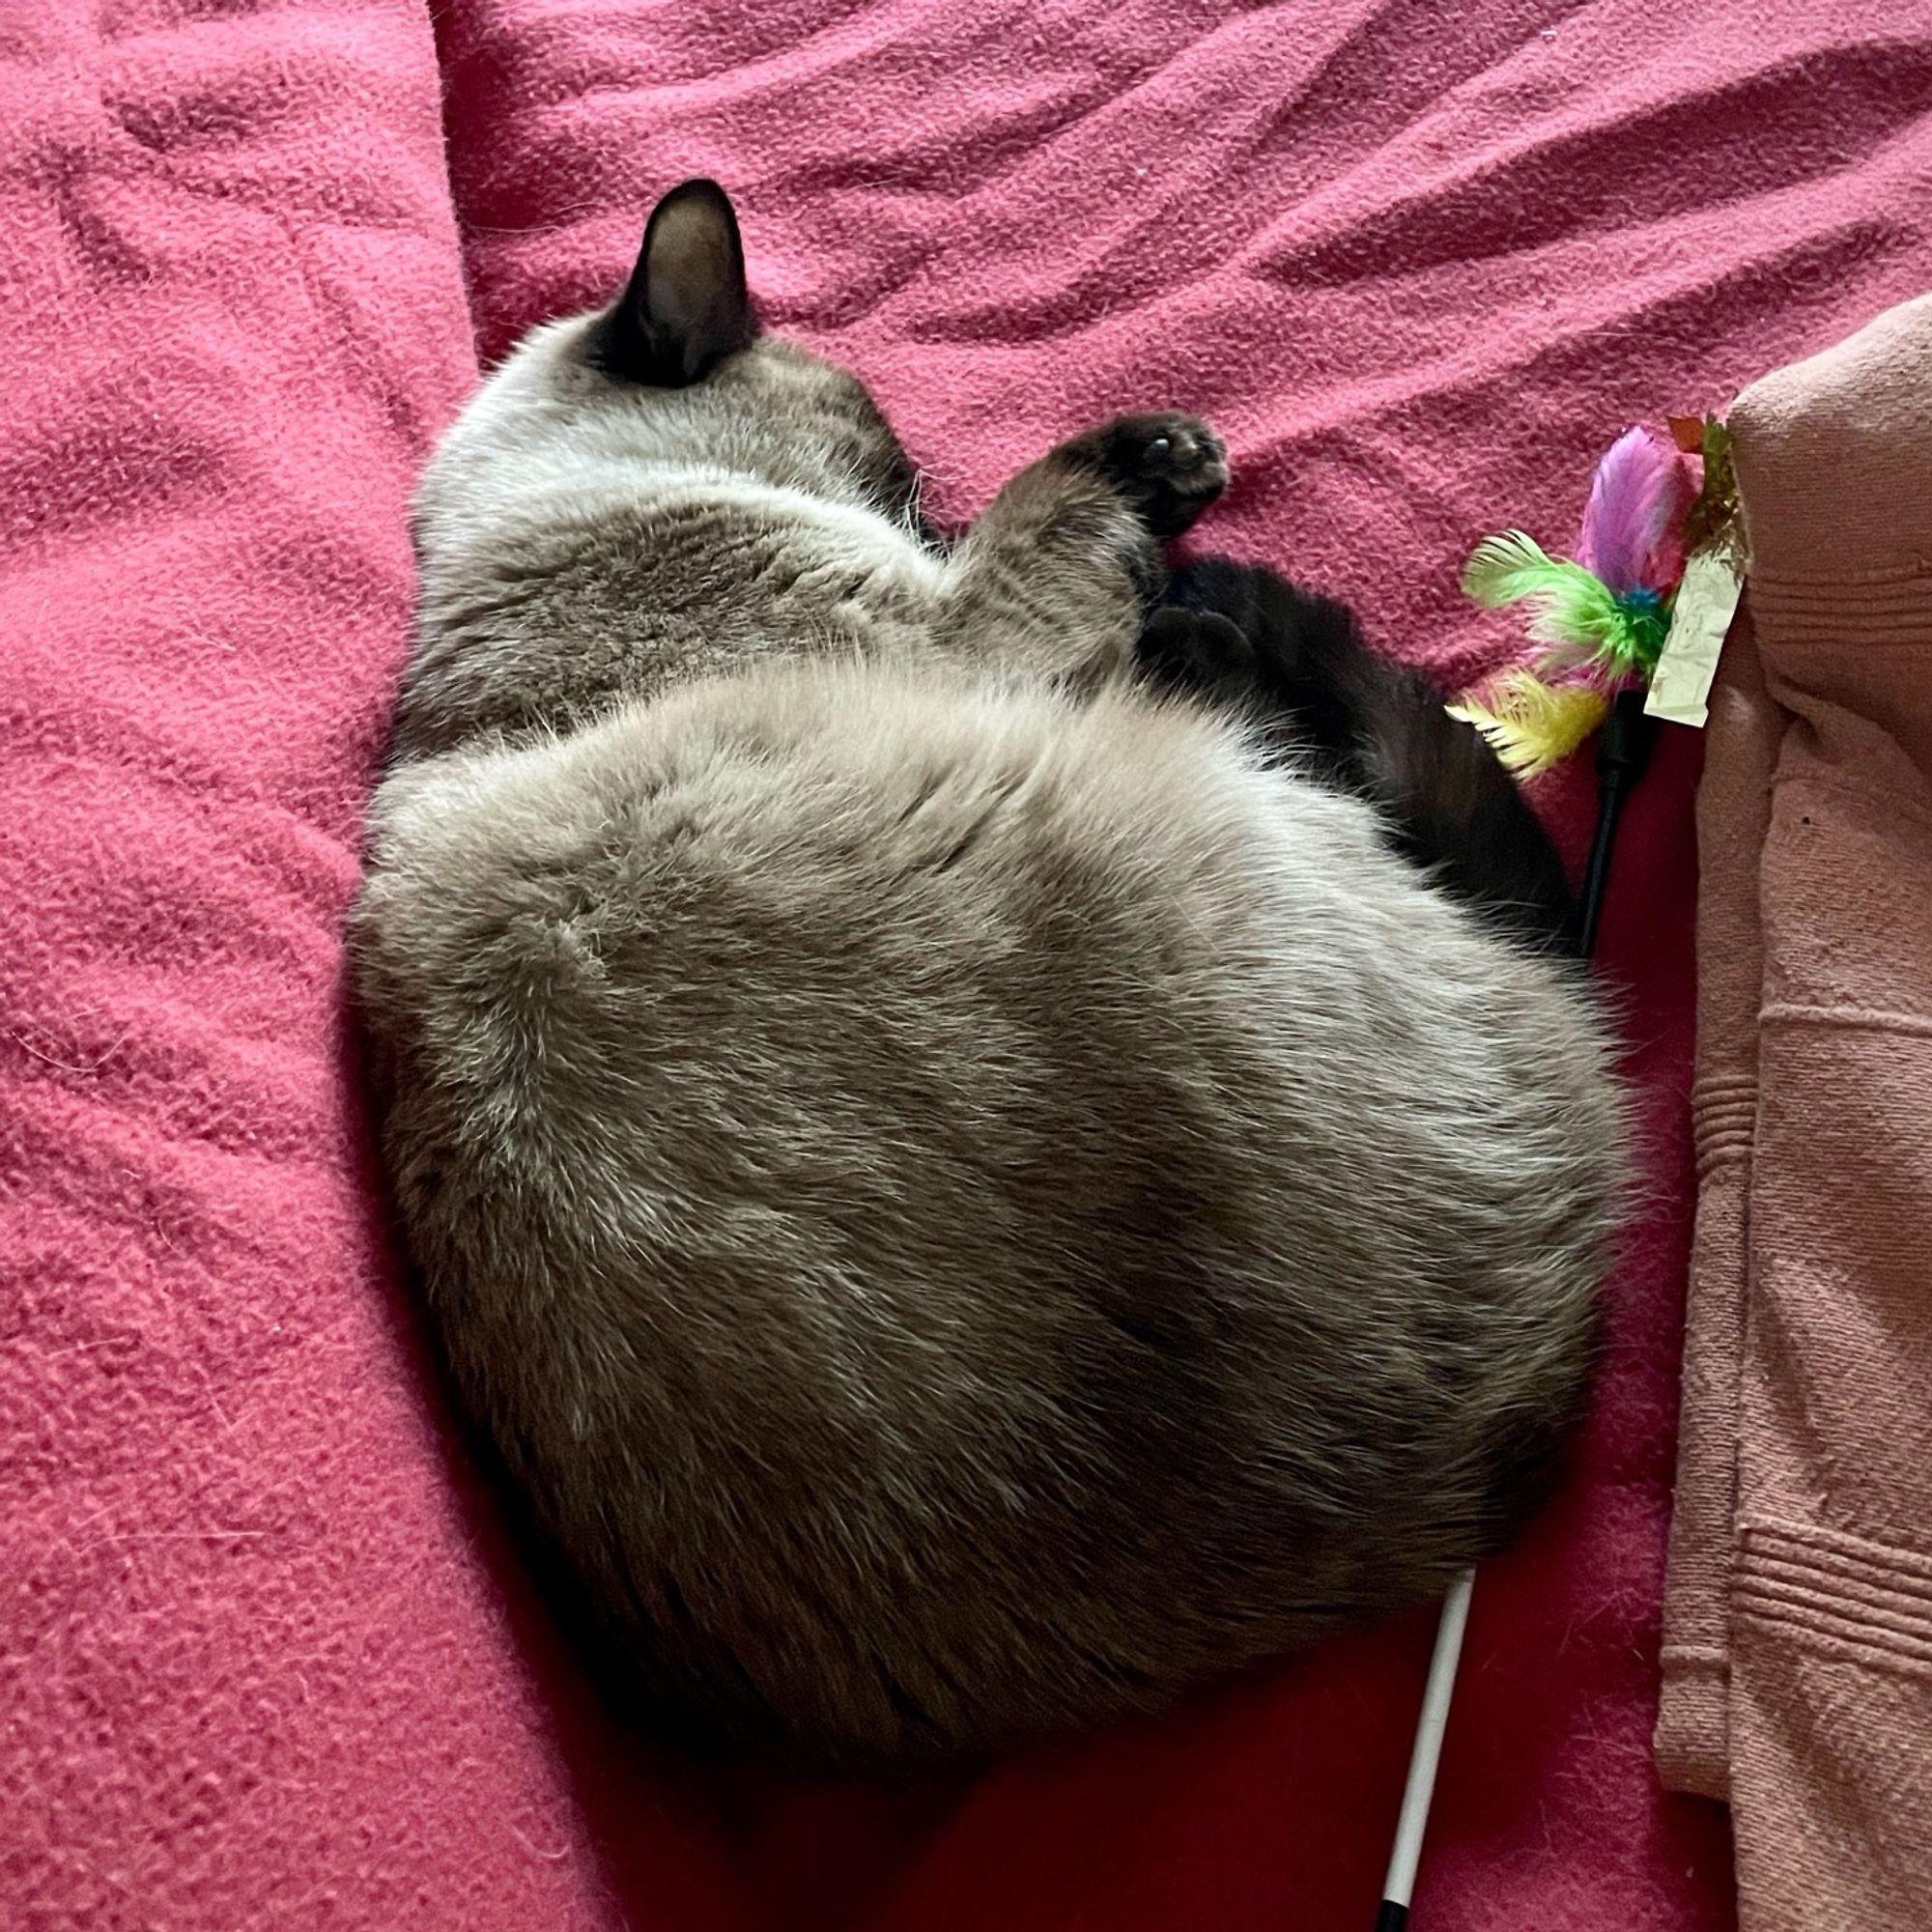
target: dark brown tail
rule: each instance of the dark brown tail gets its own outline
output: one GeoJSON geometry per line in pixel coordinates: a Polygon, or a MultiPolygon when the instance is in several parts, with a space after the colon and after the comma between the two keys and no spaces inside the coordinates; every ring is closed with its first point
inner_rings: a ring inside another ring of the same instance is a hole
{"type": "Polygon", "coordinates": [[[1576,909],[1557,852],[1512,780],[1478,733],[1446,715],[1441,695],[1422,672],[1382,658],[1369,647],[1348,607],[1307,591],[1262,568],[1208,556],[1178,572],[1148,617],[1138,650],[1143,670],[1155,683],[1246,714],[1278,752],[1322,781],[1380,807],[1397,850],[1433,872],[1443,888],[1517,935],[1542,946],[1571,952],[1578,948],[1576,909]]]}

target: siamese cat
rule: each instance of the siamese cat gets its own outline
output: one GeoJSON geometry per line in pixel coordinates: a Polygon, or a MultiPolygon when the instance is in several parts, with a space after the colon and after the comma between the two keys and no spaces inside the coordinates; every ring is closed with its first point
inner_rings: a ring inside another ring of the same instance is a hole
{"type": "Polygon", "coordinates": [[[421,600],[351,940],[384,1158],[413,1268],[458,1405],[497,1468],[542,1574],[599,1674],[718,1739],[851,1767],[976,1751],[1165,1705],[1190,1686],[1423,1597],[1506,1540],[1535,1506],[1584,1389],[1598,1290],[1624,1180],[1623,1130],[1605,1027],[1571,965],[1474,912],[1393,845],[1384,809],[1281,757],[1237,707],[1158,689],[1135,665],[1162,551],[1225,487],[1225,451],[1199,420],[1155,411],[1079,434],[1018,471],[954,543],[922,529],[913,469],[859,380],[757,326],[732,207],[716,184],[689,182],[656,206],[629,283],[607,309],[535,328],[484,385],[435,451],[417,498],[421,600]]]}

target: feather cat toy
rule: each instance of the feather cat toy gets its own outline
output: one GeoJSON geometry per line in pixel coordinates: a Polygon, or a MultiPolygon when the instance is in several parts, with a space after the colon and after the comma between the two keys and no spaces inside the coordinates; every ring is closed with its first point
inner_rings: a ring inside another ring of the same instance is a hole
{"type": "Polygon", "coordinates": [[[1511,667],[1452,703],[1450,714],[1481,730],[1506,765],[1520,778],[1536,777],[1573,753],[1601,726],[1618,691],[1649,688],[1664,652],[1690,556],[1705,551],[1728,554],[1736,521],[1727,433],[1717,418],[1673,419],[1670,434],[1638,425],[1621,436],[1596,466],[1574,559],[1553,557],[1520,529],[1490,537],[1477,546],[1463,572],[1463,589],[1489,610],[1525,602],[1533,611],[1527,634],[1545,648],[1533,664],[1511,667]]]}
{"type": "MultiPolygon", "coordinates": [[[[1552,768],[1596,733],[1600,801],[1580,895],[1579,952],[1592,953],[1621,806],[1647,764],[1656,718],[1701,725],[1717,655],[1741,590],[1745,554],[1727,431],[1719,418],[1671,418],[1669,436],[1640,425],[1626,432],[1596,465],[1575,557],[1553,558],[1520,529],[1487,538],[1473,551],[1461,579],[1463,592],[1488,610],[1525,602],[1532,608],[1528,636],[1546,648],[1532,662],[1508,668],[1448,706],[1449,714],[1480,730],[1511,772],[1525,781],[1552,768]]],[[[1404,1932],[1476,1573],[1459,1576],[1443,1600],[1376,1931],[1404,1932]]]]}

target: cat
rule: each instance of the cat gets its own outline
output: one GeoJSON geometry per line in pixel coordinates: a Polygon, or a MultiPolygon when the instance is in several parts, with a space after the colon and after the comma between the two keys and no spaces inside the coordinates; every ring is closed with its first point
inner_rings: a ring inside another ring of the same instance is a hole
{"type": "Polygon", "coordinates": [[[1149,614],[1136,653],[1142,670],[1154,684],[1230,708],[1250,720],[1274,760],[1376,806],[1392,847],[1428,872],[1435,885],[1524,942],[1573,954],[1579,947],[1578,917],[1560,857],[1514,781],[1478,733],[1451,719],[1428,674],[1371,650],[1350,609],[1262,568],[1209,554],[1173,572],[1149,614]]]}
{"type": "Polygon", "coordinates": [[[1586,1383],[1595,1301],[1624,1186],[1623,1123],[1604,1021],[1564,963],[1486,924],[1390,847],[1374,806],[1270,762],[1267,745],[1224,705],[1154,691],[1135,668],[1163,549],[1221,494],[1226,452],[1204,423],[1168,411],[1116,418],[1022,468],[953,544],[925,537],[912,467],[858,380],[759,327],[729,199],[696,181],[656,205],[630,282],[606,309],[535,328],[488,380],[432,455],[413,517],[422,590],[349,940],[377,1122],[399,1221],[455,1401],[498,1475],[540,1576],[601,1680],[724,1745],[842,1769],[974,1753],[1162,1707],[1194,1685],[1421,1598],[1508,1539],[1536,1502],[1586,1383]]]}

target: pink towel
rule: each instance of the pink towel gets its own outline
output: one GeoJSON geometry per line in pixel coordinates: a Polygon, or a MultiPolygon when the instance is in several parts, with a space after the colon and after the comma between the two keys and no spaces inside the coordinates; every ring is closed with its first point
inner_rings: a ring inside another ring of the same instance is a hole
{"type": "Polygon", "coordinates": [[[1727,651],[1700,823],[1705,859],[1698,1131],[1706,1164],[1699,1208],[1679,1511],[1673,1536],[1660,1758],[1675,1782],[1731,1796],[1747,1932],[1849,1925],[1917,1932],[1932,1921],[1932,297],[1887,314],[1844,345],[1753,384],[1731,414],[1751,544],[1753,632],[1727,651]]]}
{"type": "MultiPolygon", "coordinates": [[[[1854,22],[1826,0],[1727,0],[1668,15],[1638,0],[1299,4],[632,0],[20,0],[0,6],[0,299],[13,326],[0,454],[0,1924],[35,1932],[890,1932],[1353,1929],[1371,1918],[1429,1637],[1427,1615],[1332,1648],[1154,1723],[939,1786],[818,1791],[701,1777],[610,1731],[535,1618],[440,1413],[391,1275],[339,1036],[339,925],[382,709],[405,642],[409,476],[474,373],[459,245],[486,350],[621,272],[651,192],[695,170],[734,184],[772,314],[862,365],[957,510],[1050,438],[1111,408],[1190,402],[1227,424],[1241,472],[1214,538],[1355,595],[1381,641],[1462,674],[1510,648],[1510,627],[1459,605],[1454,571],[1473,535],[1514,518],[1561,538],[1593,454],[1629,421],[1710,402],[1932,279],[1924,200],[1932,37],[1920,0],[1854,22]]],[[[1613,1294],[1607,1373],[1573,1490],[1480,1589],[1417,1925],[1701,1932],[1728,1922],[1728,1853],[1713,1807],[1662,1796],[1647,1762],[1690,1177],[1688,1127],[1694,740],[1674,734],[1631,807],[1605,932],[1608,974],[1624,991],[1651,1152],[1646,1208],[1613,1294]]],[[[1552,783],[1549,809],[1574,847],[1588,805],[1581,774],[1552,783]]]]}

